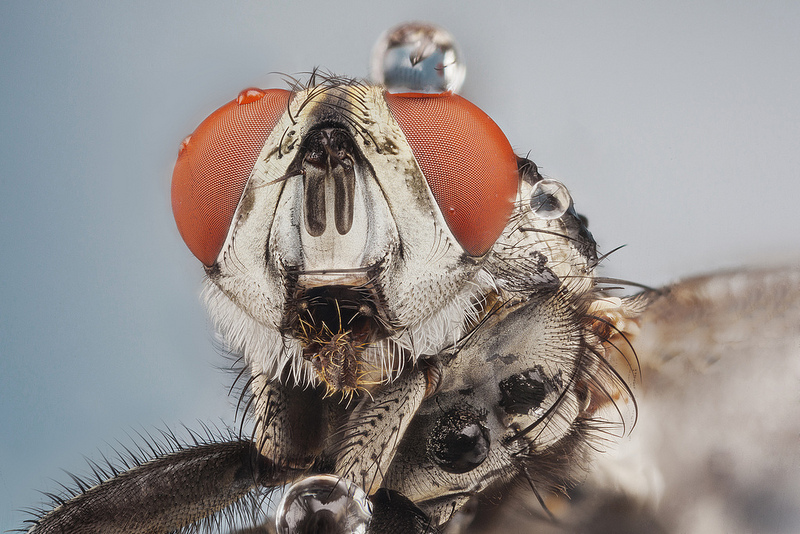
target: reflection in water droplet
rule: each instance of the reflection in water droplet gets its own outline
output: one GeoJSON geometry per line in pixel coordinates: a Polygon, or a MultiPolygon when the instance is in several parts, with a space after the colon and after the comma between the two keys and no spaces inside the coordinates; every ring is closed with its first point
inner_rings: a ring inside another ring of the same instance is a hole
{"type": "Polygon", "coordinates": [[[384,84],[390,92],[398,93],[403,92],[437,93],[448,91],[457,93],[463,84],[466,68],[454,38],[446,29],[428,23],[412,22],[393,27],[380,37],[373,48],[370,69],[370,77],[374,82],[384,84]]]}
{"type": "Polygon", "coordinates": [[[531,196],[530,204],[533,212],[538,218],[549,220],[560,218],[569,209],[572,204],[572,199],[568,190],[565,185],[558,181],[549,179],[543,179],[535,184],[531,196]]]}
{"type": "Polygon", "coordinates": [[[330,475],[318,475],[308,477],[294,484],[287,490],[278,506],[276,516],[276,529],[279,534],[290,534],[302,532],[348,533],[365,534],[371,515],[371,504],[365,492],[359,487],[348,480],[330,475]]]}

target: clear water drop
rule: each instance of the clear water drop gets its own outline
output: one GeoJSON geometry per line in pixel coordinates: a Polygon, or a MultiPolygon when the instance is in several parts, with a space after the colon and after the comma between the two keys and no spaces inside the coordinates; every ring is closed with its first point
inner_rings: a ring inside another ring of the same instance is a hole
{"type": "Polygon", "coordinates": [[[276,515],[276,527],[278,534],[289,534],[313,532],[365,534],[371,517],[371,503],[365,492],[359,487],[348,480],[330,475],[318,475],[305,478],[292,485],[284,494],[277,508],[276,515]]]}
{"type": "Polygon", "coordinates": [[[375,82],[385,85],[389,91],[394,93],[405,92],[438,93],[449,91],[457,93],[463,85],[466,71],[458,46],[453,36],[443,28],[426,22],[409,22],[394,27],[382,34],[373,48],[370,69],[370,77],[375,82]]]}
{"type": "Polygon", "coordinates": [[[542,219],[549,220],[560,218],[572,206],[572,198],[566,186],[562,183],[556,180],[548,179],[543,179],[535,184],[531,196],[530,205],[535,216],[542,219]]]}

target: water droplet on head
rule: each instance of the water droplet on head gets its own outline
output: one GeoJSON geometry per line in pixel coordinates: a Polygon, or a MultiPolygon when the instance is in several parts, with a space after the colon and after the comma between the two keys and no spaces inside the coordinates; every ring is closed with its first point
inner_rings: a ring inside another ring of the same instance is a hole
{"type": "Polygon", "coordinates": [[[180,144],[179,149],[179,153],[178,151],[179,156],[185,152],[188,148],[192,137],[192,135],[189,135],[184,138],[180,144]]]}
{"type": "Polygon", "coordinates": [[[539,181],[535,184],[531,195],[530,206],[535,216],[542,219],[550,220],[560,218],[572,206],[572,198],[566,186],[557,180],[548,179],[544,179],[539,181]]]}
{"type": "Polygon", "coordinates": [[[365,534],[371,517],[371,503],[365,492],[359,487],[348,480],[330,475],[317,475],[305,478],[294,484],[287,490],[277,508],[276,515],[276,529],[279,534],[289,534],[299,532],[316,532],[365,534]]]}
{"type": "Polygon", "coordinates": [[[266,91],[256,88],[249,88],[240,92],[237,98],[237,103],[240,105],[247,104],[261,99],[266,95],[266,91]]]}
{"type": "Polygon", "coordinates": [[[449,91],[457,93],[463,85],[466,69],[456,42],[452,35],[445,29],[429,23],[419,22],[410,22],[393,27],[380,37],[373,48],[370,67],[370,78],[375,82],[385,85],[388,91],[396,93],[403,92],[438,93],[449,91]]]}

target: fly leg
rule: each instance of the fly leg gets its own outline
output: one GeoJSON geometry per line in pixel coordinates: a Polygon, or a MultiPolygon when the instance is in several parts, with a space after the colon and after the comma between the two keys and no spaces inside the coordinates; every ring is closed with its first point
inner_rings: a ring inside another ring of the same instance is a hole
{"type": "Polygon", "coordinates": [[[352,412],[335,446],[337,450],[335,473],[351,480],[363,489],[370,496],[381,487],[384,476],[393,460],[399,444],[413,418],[423,401],[428,383],[426,374],[422,370],[414,369],[406,375],[379,389],[373,398],[366,396],[352,412]]]}
{"type": "MultiPolygon", "coordinates": [[[[327,440],[325,449],[318,459],[318,465],[326,474],[312,474],[289,488],[279,508],[277,523],[293,532],[345,532],[358,531],[369,523],[367,532],[377,534],[426,532],[429,520],[411,501],[394,491],[382,487],[383,480],[407,429],[424,398],[428,384],[428,375],[416,367],[389,384],[385,384],[363,397],[355,407],[344,413],[327,440]],[[368,496],[372,505],[364,504],[368,496]],[[369,516],[368,508],[372,509],[371,520],[369,516]]],[[[279,445],[285,441],[276,438],[275,443],[279,445]]]]}
{"type": "Polygon", "coordinates": [[[250,385],[250,390],[253,396],[254,441],[261,456],[268,458],[277,466],[290,470],[310,470],[322,451],[336,419],[340,406],[331,398],[325,399],[320,388],[293,386],[269,379],[263,375],[254,375],[250,385]]]}
{"type": "Polygon", "coordinates": [[[203,444],[168,454],[146,462],[88,489],[61,504],[36,521],[28,534],[106,534],[110,532],[129,534],[148,534],[167,533],[179,530],[223,510],[241,500],[258,487],[268,487],[280,485],[288,478],[289,472],[277,469],[271,461],[260,455],[251,441],[237,441],[203,444]]]}

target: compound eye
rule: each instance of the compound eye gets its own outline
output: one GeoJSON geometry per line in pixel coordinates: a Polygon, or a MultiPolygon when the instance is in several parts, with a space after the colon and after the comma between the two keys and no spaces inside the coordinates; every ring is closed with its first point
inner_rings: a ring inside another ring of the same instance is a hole
{"type": "Polygon", "coordinates": [[[454,408],[440,417],[432,429],[427,441],[427,451],[430,458],[445,471],[456,474],[465,473],[478,467],[488,456],[490,446],[489,432],[482,417],[478,414],[470,410],[462,408],[454,408]]]}
{"type": "Polygon", "coordinates": [[[173,212],[180,234],[193,254],[207,266],[213,265],[222,248],[247,181],[266,140],[287,108],[291,93],[285,90],[245,89],[237,98],[211,114],[181,145],[172,180],[172,202],[173,212]]]}
{"type": "Polygon", "coordinates": [[[513,209],[519,182],[516,156],[502,131],[483,111],[462,97],[448,93],[431,95],[415,93],[394,94],[386,92],[385,98],[393,117],[400,126],[423,173],[448,226],[455,237],[469,255],[478,256],[485,254],[497,240],[507,224],[513,209]]]}

